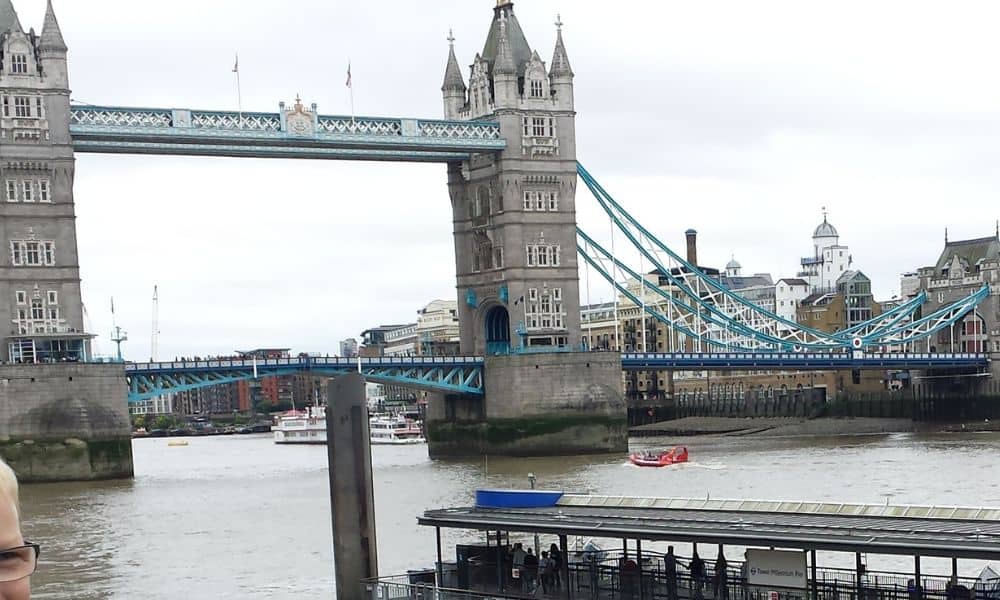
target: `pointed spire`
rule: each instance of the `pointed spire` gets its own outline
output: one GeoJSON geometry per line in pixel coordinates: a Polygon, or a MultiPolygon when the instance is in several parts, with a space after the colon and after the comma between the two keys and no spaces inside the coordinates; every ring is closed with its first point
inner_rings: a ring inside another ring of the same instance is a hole
{"type": "Polygon", "coordinates": [[[48,0],[46,12],[44,20],[39,48],[43,51],[53,51],[66,52],[67,48],[59,25],[53,9],[52,0],[48,0]]]}
{"type": "Polygon", "coordinates": [[[449,44],[449,55],[442,91],[459,91],[464,92],[467,90],[462,73],[455,54],[454,45],[455,37],[450,29],[448,38],[449,44]]]}
{"type": "Polygon", "coordinates": [[[507,33],[507,20],[505,15],[501,14],[500,19],[500,29],[499,42],[494,73],[506,75],[516,75],[517,71],[507,33]]]}
{"type": "Polygon", "coordinates": [[[562,29],[563,23],[560,15],[555,23],[557,27],[557,40],[551,66],[550,76],[567,76],[572,77],[574,74],[571,67],[562,37],[562,29]]]}
{"type": "Polygon", "coordinates": [[[4,33],[10,31],[15,30],[19,32],[23,32],[18,16],[11,0],[0,0],[0,33],[4,33]]]}

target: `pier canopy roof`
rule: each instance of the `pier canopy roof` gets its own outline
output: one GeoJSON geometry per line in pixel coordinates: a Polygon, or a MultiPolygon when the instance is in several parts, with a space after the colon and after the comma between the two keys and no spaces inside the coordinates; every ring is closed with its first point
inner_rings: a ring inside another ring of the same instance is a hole
{"type": "Polygon", "coordinates": [[[417,520],[420,525],[448,528],[648,540],[850,552],[995,560],[1000,559],[1000,508],[882,505],[781,501],[688,499],[582,495],[557,492],[479,490],[475,507],[430,510],[417,520]]]}

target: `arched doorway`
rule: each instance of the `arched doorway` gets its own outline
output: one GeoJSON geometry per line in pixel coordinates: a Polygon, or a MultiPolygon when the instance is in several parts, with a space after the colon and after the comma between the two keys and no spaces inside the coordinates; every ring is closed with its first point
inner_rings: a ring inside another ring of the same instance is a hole
{"type": "Polygon", "coordinates": [[[510,332],[510,322],[508,310],[503,306],[494,306],[486,312],[485,322],[486,344],[486,350],[487,354],[505,354],[509,353],[511,345],[510,332]]]}

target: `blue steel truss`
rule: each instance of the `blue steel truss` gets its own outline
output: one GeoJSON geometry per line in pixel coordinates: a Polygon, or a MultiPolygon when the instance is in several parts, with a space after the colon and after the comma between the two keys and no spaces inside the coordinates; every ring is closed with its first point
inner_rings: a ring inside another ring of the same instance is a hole
{"type": "Polygon", "coordinates": [[[958,368],[978,369],[989,367],[988,355],[967,353],[882,353],[842,352],[707,352],[703,353],[627,353],[622,355],[622,368],[626,371],[685,370],[743,370],[766,369],[801,370],[818,369],[903,370],[907,369],[958,368]]]}
{"type": "Polygon", "coordinates": [[[345,159],[389,161],[430,162],[454,162],[468,159],[471,154],[502,151],[507,145],[497,122],[481,121],[458,121],[371,117],[323,116],[296,105],[296,110],[274,113],[212,111],[72,105],[70,119],[70,132],[76,152],[276,158],[345,159]]]}
{"type": "Polygon", "coordinates": [[[990,294],[987,284],[967,297],[923,317],[913,316],[928,297],[924,293],[897,308],[844,331],[831,333],[820,331],[784,318],[733,291],[671,250],[618,203],[583,166],[578,164],[578,174],[612,222],[612,236],[616,230],[623,234],[632,249],[638,251],[668,284],[653,283],[578,229],[578,251],[588,265],[594,267],[601,276],[614,286],[616,292],[650,316],[668,325],[694,343],[696,349],[748,352],[775,351],[787,353],[871,350],[902,346],[904,351],[917,342],[929,339],[938,332],[952,326],[974,310],[990,294]],[[653,304],[645,303],[646,294],[652,294],[653,304]]]}
{"type": "MultiPolygon", "coordinates": [[[[892,370],[945,368],[977,369],[989,367],[988,355],[960,353],[765,352],[707,352],[703,353],[627,353],[622,355],[623,371],[681,370],[832,369],[892,370]]],[[[178,362],[130,363],[125,366],[129,403],[141,402],[158,396],[248,380],[307,373],[332,376],[358,370],[358,359],[326,358],[287,358],[283,359],[190,361],[178,362]]],[[[373,382],[388,383],[432,391],[479,396],[484,394],[484,359],[480,357],[400,357],[390,358],[360,359],[360,369],[365,378],[373,382]]]]}
{"type": "Polygon", "coordinates": [[[247,380],[307,373],[332,376],[359,370],[368,381],[394,384],[432,391],[473,395],[483,395],[483,357],[397,357],[350,359],[302,357],[294,358],[247,360],[221,360],[139,363],[126,364],[126,376],[129,403],[135,403],[167,394],[178,393],[247,380]]]}

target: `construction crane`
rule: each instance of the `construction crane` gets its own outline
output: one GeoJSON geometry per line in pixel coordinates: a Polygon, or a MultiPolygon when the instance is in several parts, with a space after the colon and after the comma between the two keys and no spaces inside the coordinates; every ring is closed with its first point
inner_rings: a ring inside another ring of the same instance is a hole
{"type": "Polygon", "coordinates": [[[156,362],[157,360],[159,336],[158,298],[158,286],[154,285],[152,313],[151,349],[151,362],[156,362]]]}

